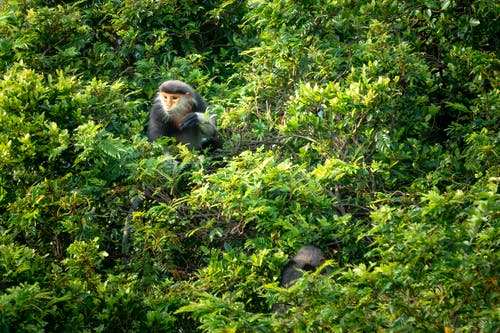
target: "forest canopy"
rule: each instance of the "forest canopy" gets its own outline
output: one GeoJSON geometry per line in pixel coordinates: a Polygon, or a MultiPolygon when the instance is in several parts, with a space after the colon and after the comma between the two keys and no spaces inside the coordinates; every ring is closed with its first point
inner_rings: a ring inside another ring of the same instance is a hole
{"type": "Polygon", "coordinates": [[[499,116],[500,112],[500,4],[494,0],[460,1],[248,0],[73,1],[3,0],[0,6],[0,332],[6,332],[413,332],[498,332],[500,328],[499,248],[500,212],[499,116]],[[172,79],[188,82],[208,101],[210,113],[216,114],[222,148],[213,153],[190,150],[167,139],[149,142],[145,135],[151,103],[161,82],[172,79]],[[319,270],[305,272],[289,289],[280,285],[282,270],[305,243],[321,248],[327,260],[319,270]],[[284,305],[285,311],[272,311],[276,304],[284,305]],[[131,236],[123,242],[124,230],[131,236]]]}

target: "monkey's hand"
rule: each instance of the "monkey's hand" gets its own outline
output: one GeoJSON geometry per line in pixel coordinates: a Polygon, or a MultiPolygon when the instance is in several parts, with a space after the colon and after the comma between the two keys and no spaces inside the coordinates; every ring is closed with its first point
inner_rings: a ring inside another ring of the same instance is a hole
{"type": "Polygon", "coordinates": [[[180,129],[181,131],[185,129],[196,127],[198,127],[203,119],[203,114],[200,114],[202,119],[200,119],[199,113],[194,112],[190,112],[183,118],[180,125],[180,129]]]}

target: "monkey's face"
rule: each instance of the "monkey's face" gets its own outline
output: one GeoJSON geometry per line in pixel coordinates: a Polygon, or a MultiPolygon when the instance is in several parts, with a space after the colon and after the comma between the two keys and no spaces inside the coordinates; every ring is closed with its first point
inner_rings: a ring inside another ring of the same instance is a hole
{"type": "Polygon", "coordinates": [[[184,94],[176,93],[174,93],[160,92],[160,96],[161,95],[163,99],[163,103],[166,110],[167,112],[178,105],[182,98],[184,98],[184,94]]]}

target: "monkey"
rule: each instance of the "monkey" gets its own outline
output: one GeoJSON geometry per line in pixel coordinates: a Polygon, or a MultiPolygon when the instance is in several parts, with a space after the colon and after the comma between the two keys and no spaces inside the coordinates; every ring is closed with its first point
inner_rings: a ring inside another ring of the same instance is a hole
{"type": "Polygon", "coordinates": [[[151,142],[163,136],[173,137],[178,142],[186,144],[191,149],[219,148],[220,144],[216,138],[216,126],[214,117],[205,115],[207,105],[204,99],[189,85],[183,81],[175,80],[170,80],[164,82],[160,85],[153,104],[148,125],[147,136],[151,142]]]}
{"type": "MultiPolygon", "coordinates": [[[[205,112],[207,108],[207,104],[203,98],[189,85],[183,81],[175,80],[164,81],[160,86],[154,99],[148,125],[147,134],[148,139],[152,142],[163,136],[173,137],[178,142],[186,144],[191,149],[206,150],[212,152],[221,147],[220,142],[216,136],[216,130],[215,117],[211,116],[205,116],[205,112]]],[[[133,213],[144,200],[140,197],[136,197],[133,202],[124,225],[122,241],[122,265],[127,265],[128,249],[128,240],[132,232],[130,225],[133,213]]]]}
{"type": "MultiPolygon", "coordinates": [[[[280,286],[286,288],[288,288],[295,284],[296,280],[303,276],[303,271],[314,271],[325,263],[325,257],[322,250],[312,245],[303,245],[292,259],[288,262],[283,271],[280,286]]],[[[283,303],[273,304],[272,311],[283,314],[288,310],[289,306],[283,303]]]]}
{"type": "Polygon", "coordinates": [[[299,250],[295,256],[289,262],[285,268],[282,275],[281,286],[287,288],[293,285],[297,279],[303,276],[301,271],[315,271],[319,267],[325,262],[325,257],[322,251],[318,248],[314,246],[310,245],[303,245],[299,250]]]}

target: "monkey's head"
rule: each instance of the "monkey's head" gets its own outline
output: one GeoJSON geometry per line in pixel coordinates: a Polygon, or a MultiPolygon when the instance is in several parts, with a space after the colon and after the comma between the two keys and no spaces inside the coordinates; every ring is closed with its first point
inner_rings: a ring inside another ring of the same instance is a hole
{"type": "Polygon", "coordinates": [[[306,270],[310,270],[320,267],[325,261],[325,257],[322,251],[318,248],[314,246],[310,245],[303,245],[299,250],[295,256],[292,260],[306,270]]]}
{"type": "Polygon", "coordinates": [[[171,80],[165,82],[160,85],[158,93],[162,98],[165,111],[169,111],[176,107],[185,97],[187,101],[191,101],[194,105],[194,101],[192,98],[194,91],[192,87],[185,83],[181,81],[175,80],[171,80]]]}
{"type": "Polygon", "coordinates": [[[194,90],[191,86],[186,83],[182,81],[176,80],[169,80],[164,82],[160,85],[159,90],[161,92],[173,94],[185,94],[187,93],[194,94],[194,90]]]}

